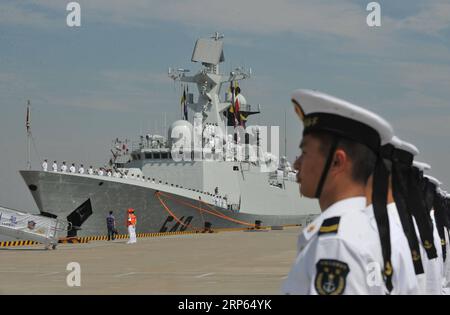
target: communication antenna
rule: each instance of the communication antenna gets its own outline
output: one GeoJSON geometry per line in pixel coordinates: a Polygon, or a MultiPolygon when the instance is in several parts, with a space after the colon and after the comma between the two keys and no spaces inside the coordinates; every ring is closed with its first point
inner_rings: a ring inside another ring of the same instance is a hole
{"type": "Polygon", "coordinates": [[[27,138],[27,157],[26,155],[27,163],[27,169],[30,170],[31,170],[31,161],[30,154],[31,134],[31,103],[29,99],[27,102],[26,120],[27,138]]]}

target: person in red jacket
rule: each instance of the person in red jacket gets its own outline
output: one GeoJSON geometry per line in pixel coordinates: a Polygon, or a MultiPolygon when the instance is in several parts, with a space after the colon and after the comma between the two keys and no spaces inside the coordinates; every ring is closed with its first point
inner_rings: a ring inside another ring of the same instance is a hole
{"type": "Polygon", "coordinates": [[[129,242],[128,240],[127,244],[132,244],[137,242],[136,235],[136,227],[137,219],[134,213],[134,209],[130,208],[128,210],[127,225],[129,236],[129,242]]]}

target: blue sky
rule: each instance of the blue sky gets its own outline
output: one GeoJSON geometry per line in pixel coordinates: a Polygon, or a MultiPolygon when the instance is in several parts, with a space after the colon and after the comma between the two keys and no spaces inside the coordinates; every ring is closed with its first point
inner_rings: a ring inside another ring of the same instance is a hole
{"type": "Polygon", "coordinates": [[[377,112],[391,122],[398,136],[415,144],[422,153],[416,158],[432,165],[431,173],[446,184],[450,182],[450,170],[447,165],[450,151],[450,2],[446,0],[426,1],[381,1],[382,27],[370,29],[366,23],[368,1],[270,0],[231,0],[227,1],[185,0],[174,1],[114,0],[78,1],[81,6],[81,28],[69,28],[66,24],[66,6],[69,1],[53,0],[1,0],[0,5],[0,144],[0,205],[29,210],[37,210],[17,171],[26,165],[25,103],[28,98],[32,101],[32,126],[37,152],[33,151],[33,167],[38,168],[42,157],[99,165],[107,159],[111,141],[117,137],[136,139],[139,132],[162,132],[164,112],[168,123],[179,118],[180,87],[166,78],[168,66],[185,67],[195,71],[199,66],[189,62],[195,40],[218,31],[225,35],[225,63],[221,68],[225,73],[240,65],[253,68],[253,78],[241,84],[248,103],[262,104],[263,114],[253,122],[268,125],[283,125],[285,110],[287,115],[288,156],[292,161],[297,153],[301,127],[294,115],[289,101],[291,92],[297,88],[313,88],[335,95],[377,112]]]}

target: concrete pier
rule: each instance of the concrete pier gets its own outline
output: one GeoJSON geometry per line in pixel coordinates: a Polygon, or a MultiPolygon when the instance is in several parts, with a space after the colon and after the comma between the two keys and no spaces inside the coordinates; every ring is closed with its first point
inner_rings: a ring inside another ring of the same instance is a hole
{"type": "Polygon", "coordinates": [[[125,240],[117,240],[113,242],[97,241],[86,244],[60,244],[56,250],[45,250],[39,245],[24,247],[0,248],[0,294],[222,294],[226,295],[255,294],[280,294],[280,288],[295,258],[297,238],[300,228],[296,227],[282,230],[274,230],[247,232],[242,231],[168,236],[149,238],[140,238],[136,244],[127,245],[125,240]],[[70,262],[78,262],[81,268],[81,287],[69,287],[66,280],[71,271],[65,270],[70,262]]]}

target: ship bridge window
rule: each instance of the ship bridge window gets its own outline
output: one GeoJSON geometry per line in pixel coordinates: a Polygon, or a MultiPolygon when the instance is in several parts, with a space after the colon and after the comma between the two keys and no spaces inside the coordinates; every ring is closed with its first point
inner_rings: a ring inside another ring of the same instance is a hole
{"type": "Polygon", "coordinates": [[[145,153],[145,159],[152,159],[152,154],[150,153],[145,153]]]}
{"type": "Polygon", "coordinates": [[[167,152],[163,152],[162,154],[161,152],[161,159],[167,159],[168,157],[168,153],[167,152]]]}
{"type": "Polygon", "coordinates": [[[139,154],[133,154],[132,157],[133,160],[140,160],[141,158],[139,154]]]}
{"type": "Polygon", "coordinates": [[[160,159],[161,158],[161,154],[158,152],[159,153],[154,153],[153,156],[154,159],[160,159]]]}

